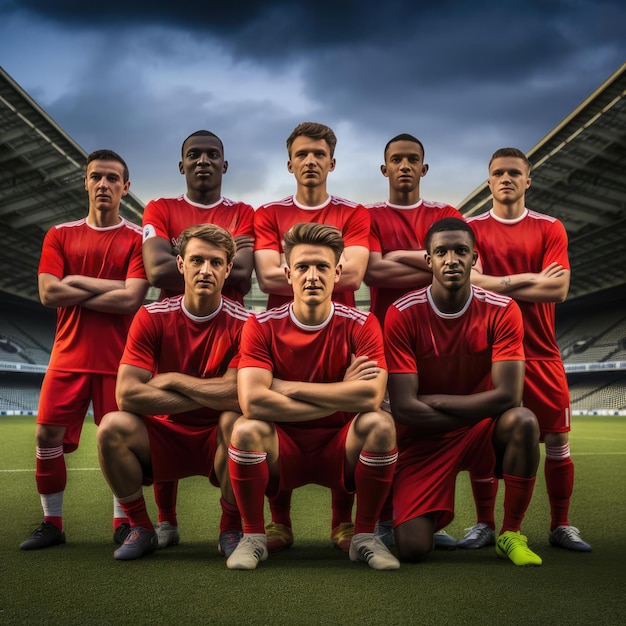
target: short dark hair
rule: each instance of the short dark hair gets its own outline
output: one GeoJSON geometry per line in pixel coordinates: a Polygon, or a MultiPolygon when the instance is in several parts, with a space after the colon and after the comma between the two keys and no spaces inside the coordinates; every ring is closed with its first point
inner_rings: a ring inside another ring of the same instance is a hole
{"type": "Polygon", "coordinates": [[[308,223],[298,223],[294,225],[284,234],[283,241],[283,246],[286,260],[288,267],[290,264],[290,256],[293,249],[296,245],[303,244],[308,244],[328,247],[332,250],[335,256],[336,263],[338,264],[344,249],[345,244],[340,230],[334,226],[313,222],[308,223]]]}
{"type": "Polygon", "coordinates": [[[117,161],[123,165],[123,179],[126,183],[129,179],[129,170],[127,165],[123,158],[120,155],[113,151],[108,149],[101,149],[91,152],[88,156],[86,162],[86,170],[92,161],[99,160],[112,160],[117,161]]]}
{"type": "Polygon", "coordinates": [[[325,140],[329,146],[331,159],[333,157],[337,142],[337,139],[332,129],[325,125],[314,122],[302,122],[295,128],[286,140],[286,145],[290,159],[291,157],[291,148],[293,143],[297,137],[302,136],[308,137],[315,140],[325,140]]]}
{"type": "Polygon", "coordinates": [[[425,159],[425,150],[422,142],[414,136],[407,133],[402,133],[389,140],[385,146],[384,153],[384,159],[386,160],[387,151],[392,143],[399,141],[407,141],[415,143],[419,145],[422,151],[422,159],[425,159]]]}
{"type": "Polygon", "coordinates": [[[198,136],[205,136],[214,137],[219,143],[223,154],[224,148],[222,140],[214,133],[210,131],[206,130],[199,130],[192,133],[187,137],[186,137],[181,146],[181,154],[184,159],[184,148],[186,143],[190,138],[198,136]]]}
{"type": "Polygon", "coordinates": [[[510,157],[518,158],[522,160],[526,163],[529,175],[532,168],[531,163],[524,152],[516,148],[508,147],[498,149],[494,152],[490,160],[488,166],[490,170],[492,162],[497,158],[510,157]]]}
{"type": "Polygon", "coordinates": [[[184,230],[179,236],[177,244],[178,254],[184,258],[187,245],[190,239],[195,238],[201,239],[217,247],[224,249],[227,254],[227,263],[232,262],[236,252],[236,244],[231,234],[226,230],[214,224],[208,223],[204,223],[191,226],[184,230]]]}
{"type": "Polygon", "coordinates": [[[470,225],[463,219],[455,217],[447,217],[436,221],[430,227],[427,233],[425,241],[425,249],[430,255],[430,247],[432,238],[435,233],[450,231],[463,231],[469,233],[472,244],[473,247],[475,243],[475,235],[470,225]]]}

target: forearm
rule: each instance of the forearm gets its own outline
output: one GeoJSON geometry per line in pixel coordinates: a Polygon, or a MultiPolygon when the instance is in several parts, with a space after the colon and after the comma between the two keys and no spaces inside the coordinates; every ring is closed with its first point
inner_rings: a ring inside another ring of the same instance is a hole
{"type": "Polygon", "coordinates": [[[240,411],[237,393],[236,376],[203,379],[176,372],[156,376],[148,383],[152,386],[157,386],[163,390],[175,392],[184,396],[202,406],[220,411],[240,411]]]}
{"type": "Polygon", "coordinates": [[[78,275],[68,275],[63,278],[61,282],[72,287],[78,288],[88,292],[94,296],[125,288],[125,280],[104,279],[95,277],[78,275]]]}
{"type": "Polygon", "coordinates": [[[419,399],[419,398],[401,402],[402,406],[398,407],[391,400],[391,411],[395,421],[401,424],[412,427],[414,434],[424,436],[447,433],[474,424],[488,416],[484,415],[479,417],[471,417],[449,414],[434,408],[419,399]]]}
{"type": "Polygon", "coordinates": [[[400,262],[390,261],[383,259],[374,264],[369,265],[365,275],[364,281],[368,286],[398,288],[416,289],[429,284],[432,280],[432,273],[400,262]]]}
{"type": "Polygon", "coordinates": [[[332,414],[334,410],[326,408],[310,403],[299,401],[268,389],[264,389],[239,399],[244,415],[249,418],[258,419],[273,422],[302,422],[316,420],[332,414]]]}
{"type": "Polygon", "coordinates": [[[129,282],[122,287],[108,292],[93,296],[82,303],[83,307],[105,313],[118,314],[134,314],[142,304],[148,287],[148,281],[141,279],[129,279],[129,282]]]}
{"type": "Polygon", "coordinates": [[[144,263],[148,280],[150,284],[156,287],[167,291],[178,292],[182,293],[184,286],[183,278],[178,269],[176,261],[176,257],[172,255],[163,257],[158,259],[152,259],[149,264],[144,263]]]}
{"type": "Polygon", "coordinates": [[[482,274],[476,271],[472,271],[471,278],[472,283],[485,289],[508,295],[513,298],[526,301],[543,302],[561,302],[565,300],[569,289],[569,273],[558,277],[545,276],[545,272],[537,273],[522,273],[503,276],[494,276],[482,274]]]}
{"type": "Polygon", "coordinates": [[[376,379],[368,380],[354,380],[331,383],[317,383],[294,381],[279,381],[274,379],[273,388],[276,387],[281,393],[295,400],[317,405],[333,412],[367,412],[376,410],[380,407],[384,394],[387,377],[382,371],[376,379]]]}
{"type": "Polygon", "coordinates": [[[464,419],[478,420],[488,417],[497,417],[507,410],[519,405],[519,399],[516,398],[514,393],[507,393],[503,390],[492,389],[487,391],[466,395],[433,394],[429,395],[419,395],[418,400],[432,409],[446,414],[464,419]]]}
{"type": "Polygon", "coordinates": [[[116,397],[119,409],[123,411],[127,411],[142,415],[165,415],[181,413],[201,408],[202,405],[188,397],[173,391],[159,389],[148,384],[138,384],[131,387],[116,391],[116,397]]]}

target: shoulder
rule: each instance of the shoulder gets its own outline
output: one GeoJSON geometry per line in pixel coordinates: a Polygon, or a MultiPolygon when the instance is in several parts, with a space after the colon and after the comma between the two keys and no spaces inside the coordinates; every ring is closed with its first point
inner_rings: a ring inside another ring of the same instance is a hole
{"type": "Polygon", "coordinates": [[[289,196],[280,200],[269,202],[262,205],[259,208],[256,212],[258,214],[261,212],[265,212],[269,210],[273,210],[280,207],[293,207],[294,205],[293,196],[289,196]]]}
{"type": "Polygon", "coordinates": [[[86,217],[85,217],[78,220],[62,223],[51,227],[48,232],[60,232],[80,228],[86,225],[86,217]]]}
{"type": "Polygon", "coordinates": [[[122,227],[133,233],[137,235],[141,238],[143,230],[141,226],[129,221],[125,218],[122,218],[123,222],[122,227]]]}
{"type": "Polygon", "coordinates": [[[229,317],[239,321],[244,322],[249,318],[254,316],[253,312],[245,308],[240,304],[225,297],[222,297],[223,305],[223,312],[229,317]]]}
{"type": "Polygon", "coordinates": [[[154,315],[163,315],[178,312],[182,310],[182,294],[171,298],[167,298],[144,305],[143,309],[149,314],[154,315]]]}
{"type": "Polygon", "coordinates": [[[350,209],[364,209],[363,205],[357,202],[353,201],[337,196],[331,195],[330,198],[330,205],[350,209]]]}
{"type": "Polygon", "coordinates": [[[429,303],[428,302],[427,292],[428,286],[409,292],[394,302],[391,306],[396,310],[400,312],[429,303]]]}
{"type": "Polygon", "coordinates": [[[270,323],[274,320],[282,320],[289,317],[290,302],[289,302],[282,305],[251,316],[251,319],[253,319],[260,324],[265,324],[270,323]]]}
{"type": "Polygon", "coordinates": [[[367,322],[369,318],[375,318],[371,313],[360,310],[354,307],[349,306],[342,303],[334,302],[334,314],[339,318],[344,318],[352,321],[362,326],[367,322]]]}
{"type": "Polygon", "coordinates": [[[252,206],[244,202],[240,201],[236,201],[226,197],[222,197],[222,206],[242,212],[254,211],[252,206]]]}
{"type": "Polygon", "coordinates": [[[473,285],[472,288],[473,292],[473,296],[477,301],[486,304],[484,305],[504,308],[515,304],[514,300],[508,296],[473,285]]]}

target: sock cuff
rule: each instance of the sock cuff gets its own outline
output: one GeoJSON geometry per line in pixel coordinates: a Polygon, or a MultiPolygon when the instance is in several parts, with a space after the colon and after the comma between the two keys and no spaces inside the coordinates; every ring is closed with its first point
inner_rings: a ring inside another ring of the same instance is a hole
{"type": "Polygon", "coordinates": [[[570,452],[569,443],[562,446],[545,446],[545,454],[547,459],[559,461],[565,460],[570,457],[570,452]]]}
{"type": "Polygon", "coordinates": [[[361,451],[359,457],[359,461],[365,465],[371,467],[379,467],[388,466],[396,463],[398,458],[398,450],[396,446],[394,449],[388,452],[379,453],[377,452],[361,451]]]}
{"type": "Polygon", "coordinates": [[[37,446],[36,449],[36,458],[40,460],[51,460],[63,456],[64,452],[63,445],[52,448],[44,448],[37,446]]]}
{"type": "Polygon", "coordinates": [[[257,451],[247,451],[239,449],[229,444],[228,453],[229,459],[234,462],[241,465],[256,465],[265,462],[267,456],[267,452],[257,451]]]}

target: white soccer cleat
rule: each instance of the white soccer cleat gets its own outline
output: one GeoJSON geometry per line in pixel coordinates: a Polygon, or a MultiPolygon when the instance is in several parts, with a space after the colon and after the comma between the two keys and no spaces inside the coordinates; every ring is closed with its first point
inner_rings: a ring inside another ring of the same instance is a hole
{"type": "Polygon", "coordinates": [[[244,534],[239,543],[226,562],[228,569],[238,569],[251,570],[255,569],[260,561],[265,561],[268,557],[267,542],[267,538],[265,534],[244,534]]]}
{"type": "Polygon", "coordinates": [[[378,570],[394,570],[400,568],[400,562],[389,550],[380,538],[371,533],[360,533],[353,536],[350,546],[349,556],[351,561],[359,561],[366,562],[372,568],[378,570]]]}

